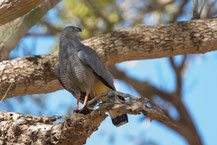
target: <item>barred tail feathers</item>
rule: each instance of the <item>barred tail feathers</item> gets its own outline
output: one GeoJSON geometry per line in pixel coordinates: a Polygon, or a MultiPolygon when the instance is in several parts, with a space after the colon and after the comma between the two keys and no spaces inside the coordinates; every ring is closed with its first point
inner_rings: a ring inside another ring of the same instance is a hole
{"type": "Polygon", "coordinates": [[[117,127],[118,127],[126,123],[128,123],[128,118],[127,114],[119,114],[115,112],[117,111],[111,110],[113,111],[109,111],[109,114],[111,118],[113,124],[117,127]]]}

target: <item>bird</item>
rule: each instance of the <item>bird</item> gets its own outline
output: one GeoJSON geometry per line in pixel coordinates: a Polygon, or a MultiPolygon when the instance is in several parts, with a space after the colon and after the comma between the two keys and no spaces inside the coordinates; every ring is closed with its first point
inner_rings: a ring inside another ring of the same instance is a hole
{"type": "MultiPolygon", "coordinates": [[[[59,53],[58,51],[59,61],[55,65],[54,69],[57,77],[61,85],[68,91],[77,99],[76,110],[78,110],[79,106],[79,102],[83,103],[83,108],[85,107],[88,101],[101,94],[108,91],[116,91],[114,84],[113,76],[111,74],[107,69],[98,55],[95,50],[81,43],[79,39],[76,36],[77,33],[82,32],[81,28],[73,26],[67,26],[61,31],[59,39],[59,53]]],[[[113,124],[118,127],[128,122],[128,118],[127,114],[121,114],[114,110],[111,110],[108,112],[111,118],[113,124]]],[[[122,101],[125,98],[118,96],[122,101]]],[[[103,96],[102,101],[104,101],[107,99],[103,96]]]]}

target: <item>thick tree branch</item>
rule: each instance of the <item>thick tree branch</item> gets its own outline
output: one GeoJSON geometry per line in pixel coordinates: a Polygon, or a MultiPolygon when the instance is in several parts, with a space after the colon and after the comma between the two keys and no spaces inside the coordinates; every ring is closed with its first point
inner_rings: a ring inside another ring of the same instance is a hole
{"type": "MultiPolygon", "coordinates": [[[[203,53],[215,50],[217,50],[217,19],[198,20],[195,20],[187,22],[183,22],[154,26],[142,26],[123,29],[100,35],[83,41],[83,43],[95,49],[106,65],[109,65],[129,60],[134,60],[155,58],[164,57],[169,57],[182,54],[199,53],[203,53]]],[[[61,86],[57,82],[56,78],[53,71],[53,67],[57,60],[57,54],[50,54],[52,55],[36,56],[21,58],[0,62],[0,96],[3,97],[7,89],[12,82],[14,83],[6,97],[10,97],[20,95],[33,94],[46,93],[61,89],[61,86]]]]}
{"type": "Polygon", "coordinates": [[[46,14],[48,10],[54,7],[60,0],[45,0],[44,2],[32,11],[23,16],[12,21],[8,23],[6,24],[8,25],[1,25],[0,28],[0,60],[2,60],[7,59],[9,54],[11,50],[15,48],[21,38],[25,36],[28,30],[34,25],[46,14]]]}
{"type": "Polygon", "coordinates": [[[38,117],[30,115],[25,116],[21,114],[2,111],[0,114],[0,132],[3,133],[0,137],[0,144],[16,144],[14,143],[23,144],[48,144],[69,145],[73,144],[78,145],[85,144],[86,140],[93,132],[97,130],[100,124],[107,116],[105,112],[116,109],[120,111],[120,113],[139,114],[143,114],[153,119],[157,119],[163,122],[171,125],[175,125],[161,112],[159,108],[147,107],[148,99],[144,98],[145,97],[140,98],[117,92],[115,93],[130,97],[131,99],[123,101],[117,100],[115,99],[114,92],[107,92],[108,96],[106,102],[100,104],[100,107],[96,110],[83,110],[81,114],[75,113],[69,117],[66,117],[63,122],[56,124],[52,123],[56,120],[62,117],[50,117],[44,116],[38,117]]]}
{"type": "Polygon", "coordinates": [[[96,50],[101,56],[105,63],[112,64],[124,61],[131,60],[147,59],[173,56],[182,54],[197,53],[204,53],[210,51],[217,50],[216,46],[217,42],[217,18],[213,19],[201,20],[196,20],[185,22],[179,22],[168,24],[164,24],[156,26],[147,26],[149,27],[142,26],[127,28],[100,35],[83,41],[86,44],[90,46],[96,50]]]}
{"type": "Polygon", "coordinates": [[[6,95],[6,97],[11,96],[15,96],[12,94],[16,93],[16,96],[21,96],[25,94],[35,94],[35,91],[39,93],[47,93],[55,91],[62,88],[59,84],[54,73],[54,66],[57,60],[57,54],[55,53],[51,55],[37,56],[32,56],[4,61],[0,63],[0,77],[1,75],[0,83],[1,81],[0,88],[1,95],[0,100],[5,94],[7,89],[12,82],[12,86],[11,86],[9,91],[6,95]]]}
{"type": "Polygon", "coordinates": [[[4,1],[0,1],[0,25],[2,25],[19,17],[22,16],[38,6],[38,5],[44,1],[45,0],[2,0],[4,1]]]}
{"type": "Polygon", "coordinates": [[[2,111],[0,114],[0,132],[5,134],[1,134],[0,139],[0,144],[45,144],[49,144],[68,145],[73,144],[80,145],[85,144],[86,140],[93,132],[97,130],[101,122],[106,118],[106,113],[102,112],[96,110],[87,115],[79,114],[74,114],[66,119],[62,123],[54,124],[53,122],[60,117],[52,117],[42,116],[38,117],[30,115],[25,116],[22,114],[2,111]]]}

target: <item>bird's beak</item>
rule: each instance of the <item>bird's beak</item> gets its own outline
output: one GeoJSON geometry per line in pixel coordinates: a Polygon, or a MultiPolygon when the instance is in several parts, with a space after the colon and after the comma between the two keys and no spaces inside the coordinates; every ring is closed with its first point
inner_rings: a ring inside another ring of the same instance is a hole
{"type": "Polygon", "coordinates": [[[82,29],[78,27],[76,27],[76,31],[78,32],[82,32],[82,29]]]}

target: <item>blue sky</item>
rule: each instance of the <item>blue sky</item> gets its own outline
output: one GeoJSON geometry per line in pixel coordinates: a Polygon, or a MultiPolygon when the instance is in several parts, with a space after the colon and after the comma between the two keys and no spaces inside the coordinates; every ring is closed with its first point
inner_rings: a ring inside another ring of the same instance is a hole
{"type": "MultiPolygon", "coordinates": [[[[215,113],[217,109],[217,75],[217,52],[205,53],[207,54],[192,55],[192,61],[190,61],[187,71],[184,77],[184,96],[183,101],[188,109],[205,145],[212,145],[216,144],[217,132],[217,114],[215,113]]],[[[123,144],[128,145],[139,144],[142,138],[147,142],[152,141],[160,145],[187,145],[187,142],[180,136],[173,131],[156,121],[148,122],[150,121],[140,121],[141,116],[129,115],[129,123],[118,128],[114,127],[111,122],[109,117],[101,123],[99,130],[93,133],[87,141],[87,145],[110,144],[109,140],[113,138],[115,145],[123,144]],[[130,136],[132,140],[128,140],[130,136]]],[[[161,59],[142,60],[138,61],[124,62],[118,65],[118,67],[126,71],[128,75],[141,80],[147,80],[152,84],[162,89],[173,91],[175,82],[174,74],[168,62],[167,58],[159,58],[161,59]]],[[[51,53],[49,48],[54,46],[58,40],[52,37],[47,38],[43,37],[37,39],[37,41],[33,40],[32,37],[27,37],[22,40],[18,48],[11,53],[11,56],[20,57],[24,55],[38,55],[51,53]],[[29,53],[25,54],[19,49],[28,49],[29,53]],[[34,43],[35,48],[29,50],[34,43]]],[[[65,115],[68,107],[69,106],[75,107],[76,101],[71,94],[64,90],[46,94],[46,110],[42,113],[45,115],[65,115]]],[[[134,90],[122,82],[116,80],[115,84],[119,91],[131,94],[138,95],[134,90]]],[[[38,107],[37,105],[31,106],[31,102],[27,97],[23,97],[26,101],[26,106],[32,107],[33,109],[38,107]]],[[[9,111],[22,112],[22,106],[19,106],[14,109],[9,111]]],[[[48,12],[48,17],[52,17],[56,11],[52,10],[48,12]]],[[[1,110],[7,110],[9,109],[1,105],[1,110]]],[[[186,20],[187,18],[181,16],[180,20],[186,20]]],[[[175,60],[179,61],[181,56],[177,56],[175,60]]],[[[14,103],[19,104],[19,101],[14,103]]]]}

